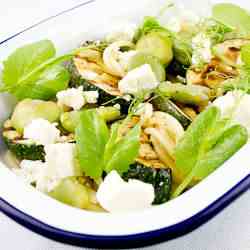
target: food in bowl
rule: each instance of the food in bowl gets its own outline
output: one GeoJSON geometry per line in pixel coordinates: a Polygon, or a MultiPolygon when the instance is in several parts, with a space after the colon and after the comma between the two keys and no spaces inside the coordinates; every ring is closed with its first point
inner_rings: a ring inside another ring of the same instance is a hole
{"type": "MultiPolygon", "coordinates": [[[[57,57],[52,41],[44,40],[23,46],[14,51],[4,62],[1,91],[11,93],[18,101],[9,119],[4,123],[2,136],[8,150],[7,155],[15,165],[10,169],[26,182],[37,189],[62,202],[75,207],[92,211],[125,212],[144,209],[167,202],[171,199],[175,198],[207,177],[247,143],[250,126],[249,96],[250,52],[250,15],[240,7],[230,4],[218,4],[213,6],[212,16],[195,19],[181,18],[164,23],[159,21],[157,17],[146,17],[137,28],[125,29],[109,34],[100,41],[86,41],[73,51],[57,57]],[[231,18],[231,12],[237,13],[236,18],[231,18]]],[[[167,16],[170,7],[160,14],[167,16]]]]}

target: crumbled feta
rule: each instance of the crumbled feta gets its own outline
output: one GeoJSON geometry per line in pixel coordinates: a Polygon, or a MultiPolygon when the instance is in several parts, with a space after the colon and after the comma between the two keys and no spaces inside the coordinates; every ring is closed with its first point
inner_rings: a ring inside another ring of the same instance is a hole
{"type": "Polygon", "coordinates": [[[21,161],[19,168],[15,168],[14,167],[13,172],[28,184],[30,184],[35,183],[38,179],[40,175],[41,171],[43,171],[45,167],[45,163],[44,163],[40,161],[36,161],[25,160],[21,161]]]}
{"type": "Polygon", "coordinates": [[[232,115],[232,118],[235,123],[243,125],[248,131],[249,135],[250,133],[250,108],[249,110],[250,104],[250,95],[246,94],[242,91],[232,91],[230,92],[229,92],[225,95],[216,99],[212,104],[220,109],[223,117],[231,117],[232,115]]]}
{"type": "Polygon", "coordinates": [[[154,89],[159,85],[159,83],[150,65],[149,64],[145,64],[129,72],[128,73],[119,83],[119,89],[122,93],[127,94],[135,94],[133,95],[140,93],[154,89]]]}
{"type": "Polygon", "coordinates": [[[56,142],[60,137],[60,131],[56,128],[56,124],[52,124],[48,121],[44,119],[40,118],[39,119],[35,119],[30,122],[26,127],[25,125],[23,137],[26,139],[30,139],[39,145],[43,145],[52,144],[56,142]]]}
{"type": "Polygon", "coordinates": [[[83,95],[85,99],[86,103],[88,103],[92,104],[97,103],[97,102],[99,95],[98,91],[85,91],[84,90],[83,95]]]}
{"type": "Polygon", "coordinates": [[[62,106],[63,105],[73,108],[75,110],[79,110],[86,104],[85,99],[83,95],[83,88],[82,86],[78,88],[72,88],[58,92],[57,94],[58,104],[62,106]]]}
{"type": "Polygon", "coordinates": [[[210,39],[207,35],[203,33],[199,33],[199,34],[195,36],[192,40],[192,46],[193,50],[192,63],[195,65],[206,63],[210,62],[212,58],[212,54],[211,49],[212,44],[210,39]]]}
{"type": "Polygon", "coordinates": [[[114,42],[123,40],[124,41],[132,41],[136,30],[136,25],[132,23],[118,23],[113,29],[106,37],[107,42],[111,43],[114,42]]]}
{"type": "Polygon", "coordinates": [[[57,185],[60,180],[64,178],[78,175],[78,171],[75,162],[75,144],[71,143],[56,143],[58,144],[45,145],[45,154],[46,152],[45,158],[46,166],[44,170],[40,175],[37,182],[37,189],[43,192],[50,192],[57,185]]]}
{"type": "Polygon", "coordinates": [[[106,177],[103,182],[100,186],[97,192],[97,199],[98,201],[104,209],[110,212],[125,212],[145,209],[150,207],[154,199],[154,189],[151,184],[147,184],[141,181],[131,179],[127,182],[124,181],[116,171],[111,171],[106,177]]]}

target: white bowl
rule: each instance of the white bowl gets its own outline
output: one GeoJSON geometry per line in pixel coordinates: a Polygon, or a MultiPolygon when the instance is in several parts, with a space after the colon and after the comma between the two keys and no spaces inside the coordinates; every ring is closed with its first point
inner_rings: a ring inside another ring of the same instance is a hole
{"type": "MultiPolygon", "coordinates": [[[[182,235],[189,232],[208,220],[250,187],[250,170],[249,159],[250,145],[248,144],[221,167],[202,182],[176,199],[164,204],[144,211],[124,214],[110,214],[89,212],[64,205],[37,191],[33,187],[23,184],[7,167],[4,163],[0,163],[0,210],[17,222],[38,233],[55,240],[67,243],[83,246],[105,248],[124,248],[144,246],[163,241],[182,235]]],[[[118,19],[126,20],[128,15],[130,21],[138,22],[143,15],[154,14],[157,9],[155,4],[152,8],[145,7],[148,0],[142,0],[138,1],[130,0],[125,1],[105,0],[101,1],[92,1],[60,14],[10,37],[4,41],[0,42],[0,62],[16,48],[26,43],[47,38],[52,40],[61,53],[77,46],[83,40],[101,37],[118,19]]],[[[0,122],[6,119],[10,113],[13,102],[8,95],[0,95],[0,122]]],[[[246,0],[236,2],[250,9],[250,3],[246,0]]],[[[1,142],[0,150],[3,155],[4,147],[1,142]]]]}

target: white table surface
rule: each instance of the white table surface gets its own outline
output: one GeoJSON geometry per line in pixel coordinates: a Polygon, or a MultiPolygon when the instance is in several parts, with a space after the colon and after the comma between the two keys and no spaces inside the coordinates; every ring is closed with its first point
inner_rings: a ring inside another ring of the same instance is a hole
{"type": "MultiPolygon", "coordinates": [[[[149,250],[250,250],[250,191],[248,191],[226,209],[213,219],[195,231],[178,239],[151,247],[145,249],[149,250]]],[[[84,0],[7,0],[0,0],[0,42],[11,35],[45,18],[84,2],[84,0]]],[[[0,213],[0,249],[7,250],[75,250],[80,248],[65,245],[49,240],[31,232],[12,221],[4,215],[0,213]]]]}

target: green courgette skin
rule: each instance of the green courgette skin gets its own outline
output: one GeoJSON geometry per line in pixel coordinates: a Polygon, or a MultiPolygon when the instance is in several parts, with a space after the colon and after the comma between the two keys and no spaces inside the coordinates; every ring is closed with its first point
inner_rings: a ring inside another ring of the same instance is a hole
{"type": "Polygon", "coordinates": [[[131,165],[129,171],[123,174],[123,179],[127,181],[130,179],[136,179],[153,185],[155,192],[155,199],[153,203],[154,204],[160,204],[164,203],[168,201],[170,197],[172,182],[172,178],[171,169],[167,168],[163,169],[157,169],[143,166],[143,165],[136,163],[132,165],[131,165]]]}
{"type": "Polygon", "coordinates": [[[71,76],[70,85],[70,87],[76,87],[83,86],[83,91],[98,91],[99,95],[98,101],[98,105],[100,106],[108,102],[109,102],[108,105],[111,106],[117,104],[121,105],[121,113],[123,114],[127,114],[131,102],[127,101],[126,100],[121,98],[113,100],[116,96],[114,96],[108,93],[104,90],[90,83],[81,77],[73,61],[73,60],[66,62],[65,65],[71,76]]]}
{"type": "Polygon", "coordinates": [[[182,125],[185,130],[192,122],[192,120],[185,114],[171,101],[167,98],[158,96],[157,98],[153,99],[152,103],[155,109],[161,111],[165,112],[171,115],[177,119],[182,125]]]}
{"type": "Polygon", "coordinates": [[[18,159],[22,160],[26,159],[27,160],[39,160],[44,161],[45,159],[45,154],[44,147],[43,145],[39,145],[31,144],[32,145],[18,143],[11,140],[5,137],[3,137],[4,143],[5,141],[6,146],[18,159]]]}

